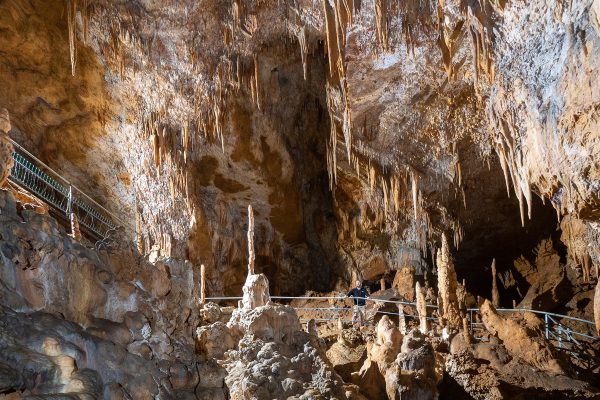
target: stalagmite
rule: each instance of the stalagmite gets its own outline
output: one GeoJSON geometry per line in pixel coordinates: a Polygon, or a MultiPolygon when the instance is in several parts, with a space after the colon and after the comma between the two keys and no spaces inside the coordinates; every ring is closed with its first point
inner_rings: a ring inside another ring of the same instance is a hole
{"type": "Polygon", "coordinates": [[[415,287],[416,295],[416,305],[417,311],[419,318],[420,324],[419,326],[420,330],[423,334],[427,334],[428,330],[427,311],[426,303],[425,294],[421,288],[418,280],[415,287]]]}
{"type": "Polygon", "coordinates": [[[497,309],[499,306],[500,301],[499,298],[499,294],[497,284],[496,263],[494,258],[491,265],[492,279],[492,303],[497,309]]]}
{"type": "Polygon", "coordinates": [[[380,287],[383,292],[385,289],[385,279],[381,278],[380,281],[380,287]]]}
{"type": "Polygon", "coordinates": [[[399,320],[399,328],[401,335],[405,335],[407,331],[406,326],[406,319],[404,311],[404,307],[402,304],[398,304],[399,320]]]}
{"type": "Polygon", "coordinates": [[[200,288],[200,292],[201,296],[200,300],[200,304],[205,304],[206,286],[206,279],[205,268],[204,264],[201,264],[201,268],[200,271],[201,275],[200,288]]]}
{"type": "Polygon", "coordinates": [[[439,295],[442,302],[442,315],[449,326],[458,328],[461,323],[459,312],[460,308],[456,292],[457,290],[457,281],[456,274],[449,250],[446,234],[442,234],[442,247],[437,256],[438,280],[438,285],[439,295]]]}
{"type": "Polygon", "coordinates": [[[253,210],[251,205],[248,205],[248,230],[247,234],[248,244],[248,252],[249,256],[248,263],[248,274],[253,276],[254,272],[254,263],[255,259],[254,246],[254,223],[253,210]]]}
{"type": "Polygon", "coordinates": [[[462,320],[463,332],[464,338],[466,343],[470,344],[472,343],[471,336],[469,329],[469,325],[468,321],[466,317],[463,317],[462,320]]]}
{"type": "Polygon", "coordinates": [[[81,239],[81,234],[77,215],[76,214],[71,212],[70,214],[71,230],[71,235],[75,240],[80,241],[81,239]]]}

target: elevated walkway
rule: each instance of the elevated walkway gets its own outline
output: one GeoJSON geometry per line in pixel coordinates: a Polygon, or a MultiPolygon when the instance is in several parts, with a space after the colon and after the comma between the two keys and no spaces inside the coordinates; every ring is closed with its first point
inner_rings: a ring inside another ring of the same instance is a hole
{"type": "Polygon", "coordinates": [[[14,147],[13,157],[14,164],[9,177],[9,181],[44,202],[58,215],[69,219],[71,213],[76,215],[83,233],[91,239],[100,241],[105,240],[118,230],[122,229],[128,232],[128,226],[115,215],[102,206],[69,181],[13,140],[9,139],[14,147]]]}

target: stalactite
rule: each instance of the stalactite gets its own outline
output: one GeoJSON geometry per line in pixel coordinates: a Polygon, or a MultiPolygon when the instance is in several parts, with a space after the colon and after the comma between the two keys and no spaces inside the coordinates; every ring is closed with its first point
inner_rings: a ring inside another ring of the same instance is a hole
{"type": "MultiPolygon", "coordinates": [[[[351,142],[352,139],[351,132],[352,127],[350,107],[347,101],[346,102],[345,108],[343,116],[343,132],[347,153],[349,163],[351,159],[351,153],[352,149],[351,142]]],[[[347,96],[343,96],[346,98],[347,100],[347,96]]]]}
{"type": "Polygon", "coordinates": [[[375,177],[375,173],[376,175],[375,169],[373,165],[369,165],[369,184],[370,190],[373,194],[375,187],[375,182],[376,184],[375,177]]]}
{"type": "Polygon", "coordinates": [[[388,207],[389,209],[388,200],[388,185],[386,180],[382,175],[381,180],[381,182],[383,194],[384,214],[384,215],[388,216],[388,207]]]}
{"type": "Polygon", "coordinates": [[[497,152],[499,156],[500,164],[504,175],[507,193],[508,197],[510,197],[509,178],[509,174],[507,164],[506,155],[504,150],[504,146],[500,143],[499,143],[496,148],[497,152]]]}
{"type": "Polygon", "coordinates": [[[304,80],[307,80],[308,67],[307,56],[308,51],[306,33],[306,29],[303,25],[297,32],[297,36],[300,48],[301,57],[303,69],[303,74],[304,80]]]}
{"type": "Polygon", "coordinates": [[[418,177],[414,171],[411,171],[411,179],[412,193],[412,197],[414,216],[414,220],[418,222],[418,177]]]}
{"type": "Polygon", "coordinates": [[[252,205],[248,205],[248,230],[247,234],[248,244],[248,256],[249,254],[248,263],[248,275],[254,275],[254,263],[255,259],[254,246],[254,219],[252,205]]]}
{"type": "Polygon", "coordinates": [[[137,195],[136,197],[135,213],[136,221],[136,244],[139,254],[144,254],[143,240],[141,224],[141,216],[139,210],[137,206],[137,195]]]}
{"type": "Polygon", "coordinates": [[[378,42],[382,51],[387,52],[389,49],[388,21],[388,5],[387,0],[374,0],[375,13],[376,29],[378,42]]]}
{"type": "Polygon", "coordinates": [[[67,0],[66,4],[67,12],[67,19],[69,42],[70,54],[71,68],[72,72],[72,76],[75,76],[75,72],[77,57],[76,41],[77,27],[76,21],[77,5],[77,0],[67,0]]]}
{"type": "Polygon", "coordinates": [[[261,109],[260,90],[260,86],[259,81],[260,83],[259,74],[259,68],[258,55],[254,53],[254,79],[255,83],[256,99],[256,105],[259,110],[261,109]]]}

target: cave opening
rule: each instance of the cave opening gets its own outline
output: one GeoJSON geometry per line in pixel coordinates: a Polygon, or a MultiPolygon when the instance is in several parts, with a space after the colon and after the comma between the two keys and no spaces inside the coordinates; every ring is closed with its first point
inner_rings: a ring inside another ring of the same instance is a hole
{"type": "Polygon", "coordinates": [[[475,181],[471,181],[471,190],[467,192],[467,204],[472,204],[471,208],[463,209],[461,219],[465,219],[463,240],[455,251],[455,266],[459,282],[464,279],[468,290],[475,296],[491,299],[492,287],[491,263],[495,259],[497,275],[497,283],[500,296],[500,306],[510,308],[514,299],[517,305],[524,295],[528,285],[517,273],[512,274],[517,283],[505,289],[501,275],[506,277],[509,271],[515,271],[514,261],[522,255],[533,264],[535,260],[535,248],[542,240],[550,238],[562,261],[566,255],[566,250],[560,240],[560,228],[555,210],[549,202],[543,202],[537,195],[532,195],[532,219],[528,219],[525,209],[525,226],[521,225],[518,200],[512,190],[508,198],[501,169],[493,167],[481,173],[485,184],[475,185],[475,181]]]}

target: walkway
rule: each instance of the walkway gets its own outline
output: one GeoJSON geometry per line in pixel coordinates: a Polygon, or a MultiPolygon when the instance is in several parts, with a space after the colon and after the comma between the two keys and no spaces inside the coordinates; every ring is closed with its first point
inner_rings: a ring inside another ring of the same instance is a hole
{"type": "MultiPolygon", "coordinates": [[[[594,322],[574,317],[547,312],[520,308],[514,309],[498,308],[498,312],[504,314],[533,312],[543,321],[544,335],[547,340],[553,343],[558,350],[567,352],[578,361],[579,365],[591,368],[600,365],[600,360],[596,354],[600,338],[596,335],[594,322]]],[[[281,302],[290,302],[297,312],[302,323],[314,318],[317,323],[325,323],[335,321],[339,319],[347,321],[351,320],[352,308],[347,306],[351,299],[344,297],[296,296],[271,296],[271,299],[281,302]],[[319,303],[326,303],[319,306],[312,306],[308,304],[297,306],[298,303],[319,303]]],[[[365,300],[372,306],[367,306],[367,318],[377,315],[386,315],[393,317],[400,318],[398,307],[403,306],[405,320],[418,320],[415,302],[409,302],[379,299],[372,297],[365,300]],[[414,308],[412,313],[406,311],[414,308]]],[[[481,320],[478,308],[471,308],[466,311],[471,332],[475,339],[481,342],[486,342],[489,336],[481,320]]],[[[428,313],[427,319],[435,325],[438,321],[436,305],[427,305],[428,313]]],[[[205,301],[240,301],[242,297],[207,297],[205,301]]]]}
{"type": "Polygon", "coordinates": [[[8,180],[20,187],[46,203],[55,211],[69,219],[71,211],[76,215],[83,232],[97,240],[105,239],[118,229],[127,225],[112,213],[107,210],[66,179],[13,140],[9,139],[14,147],[13,158],[15,162],[8,180]]]}

